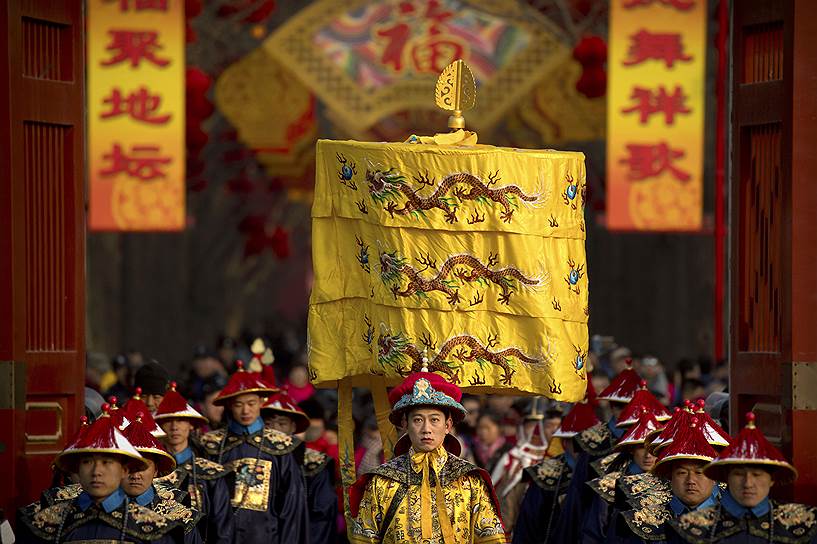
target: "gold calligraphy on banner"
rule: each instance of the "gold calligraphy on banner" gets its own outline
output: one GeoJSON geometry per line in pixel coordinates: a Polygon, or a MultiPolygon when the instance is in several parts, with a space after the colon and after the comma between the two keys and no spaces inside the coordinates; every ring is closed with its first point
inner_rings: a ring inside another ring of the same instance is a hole
{"type": "Polygon", "coordinates": [[[184,229],[185,218],[184,65],[184,3],[180,0],[89,0],[87,4],[88,164],[90,195],[89,228],[101,231],[175,231],[184,229]]]}
{"type": "Polygon", "coordinates": [[[612,0],[611,5],[609,60],[607,163],[608,227],[612,230],[694,231],[702,228],[704,120],[705,108],[704,94],[706,54],[706,2],[702,0],[612,0]]]}

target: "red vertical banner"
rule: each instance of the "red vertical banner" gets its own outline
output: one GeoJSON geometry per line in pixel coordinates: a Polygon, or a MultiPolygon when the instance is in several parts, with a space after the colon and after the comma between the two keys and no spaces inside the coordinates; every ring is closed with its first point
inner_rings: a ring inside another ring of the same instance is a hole
{"type": "Polygon", "coordinates": [[[608,226],[611,230],[692,231],[701,229],[702,223],[706,40],[706,0],[612,0],[610,22],[607,159],[608,226]]]}
{"type": "Polygon", "coordinates": [[[185,228],[184,63],[184,3],[180,0],[87,0],[88,168],[90,200],[89,229],[99,231],[177,231],[185,228]]]}

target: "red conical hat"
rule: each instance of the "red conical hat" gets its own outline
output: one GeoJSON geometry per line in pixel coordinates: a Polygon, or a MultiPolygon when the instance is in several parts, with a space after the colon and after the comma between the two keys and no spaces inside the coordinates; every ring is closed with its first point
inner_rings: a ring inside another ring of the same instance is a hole
{"type": "Polygon", "coordinates": [[[122,433],[139,453],[144,457],[151,459],[155,464],[157,468],[157,477],[165,476],[173,472],[176,467],[176,461],[156,439],[149,430],[148,426],[144,424],[143,419],[144,414],[138,413],[122,433]]]}
{"type": "Polygon", "coordinates": [[[611,402],[628,403],[638,389],[641,378],[632,367],[632,358],[626,358],[627,368],[614,378],[611,382],[598,396],[598,400],[606,400],[611,402]]]}
{"type": "Polygon", "coordinates": [[[296,428],[295,433],[297,434],[305,431],[310,425],[310,419],[304,411],[300,409],[293,399],[289,395],[285,388],[284,390],[271,396],[261,408],[262,417],[266,414],[273,414],[278,413],[289,417],[295,422],[296,428]]]}
{"type": "Polygon", "coordinates": [[[731,442],[731,438],[720,425],[719,426],[710,415],[705,412],[705,401],[702,399],[698,401],[695,413],[701,423],[702,430],[708,441],[712,445],[717,448],[722,448],[728,446],[731,442]]]}
{"type": "Polygon", "coordinates": [[[115,395],[108,398],[108,405],[109,407],[108,414],[118,429],[121,431],[131,422],[125,415],[124,410],[118,407],[118,399],[115,395]]]}
{"type": "Polygon", "coordinates": [[[628,429],[615,446],[614,449],[619,450],[626,448],[639,446],[644,444],[647,438],[653,431],[662,427],[662,423],[657,420],[652,412],[642,408],[636,420],[635,425],[628,429]]]}
{"type": "Polygon", "coordinates": [[[142,391],[141,387],[136,387],[134,396],[128,400],[121,411],[126,421],[132,421],[136,418],[137,414],[142,414],[142,422],[150,431],[154,437],[159,438],[166,436],[165,432],[157,425],[154,419],[151,415],[150,410],[141,398],[142,391]]]}
{"type": "Polygon", "coordinates": [[[167,391],[158,407],[154,418],[158,423],[172,419],[183,419],[187,420],[194,425],[200,425],[208,422],[207,418],[202,415],[191,406],[181,394],[176,391],[177,386],[176,382],[171,382],[167,391]]]}
{"type": "Polygon", "coordinates": [[[696,460],[709,463],[717,456],[717,452],[708,441],[705,435],[702,423],[695,414],[689,417],[689,424],[679,428],[671,444],[663,448],[652,471],[662,477],[669,477],[674,461],[691,460],[696,460]]]}
{"type": "Polygon", "coordinates": [[[228,400],[234,397],[245,394],[252,393],[256,394],[263,398],[267,397],[279,391],[278,389],[268,384],[261,379],[258,374],[245,371],[241,360],[236,362],[237,369],[230,378],[227,384],[214,400],[213,403],[217,405],[225,405],[228,400]]]}
{"type": "Polygon", "coordinates": [[[467,412],[460,402],[463,394],[457,385],[448,382],[442,377],[437,374],[429,372],[424,365],[422,370],[411,374],[398,386],[389,392],[389,399],[392,406],[392,411],[388,419],[397,426],[401,425],[403,414],[408,410],[419,407],[429,407],[447,410],[455,423],[461,421],[467,412]]]}
{"type": "Polygon", "coordinates": [[[691,403],[685,400],[685,408],[675,407],[672,417],[668,420],[663,428],[654,432],[648,439],[646,443],[648,448],[655,456],[660,449],[669,445],[678,429],[688,425],[689,419],[692,414],[690,409],[691,403]]]}
{"type": "Polygon", "coordinates": [[[109,412],[110,407],[107,403],[102,405],[103,414],[82,433],[77,440],[59,454],[54,462],[58,468],[66,472],[75,472],[78,459],[84,455],[93,454],[101,454],[117,456],[121,458],[123,463],[127,464],[135,470],[143,470],[146,466],[144,459],[141,455],[119,430],[109,412]]]}
{"type": "Polygon", "coordinates": [[[583,431],[600,423],[595,413],[595,391],[588,376],[585,399],[575,404],[572,408],[564,417],[558,429],[554,432],[553,436],[560,438],[570,438],[583,431]]]}
{"type": "Polygon", "coordinates": [[[637,414],[640,410],[644,410],[652,414],[657,420],[661,422],[669,420],[672,416],[665,406],[646,388],[646,381],[641,380],[639,390],[635,392],[631,400],[623,410],[617,420],[616,426],[623,427],[635,424],[638,418],[637,414]]]}
{"type": "Polygon", "coordinates": [[[726,481],[729,469],[735,466],[762,466],[771,470],[775,481],[784,484],[794,481],[798,475],[797,470],[785,458],[780,451],[769,442],[755,424],[755,415],[750,411],[746,416],[747,424],[733,440],[730,446],[726,447],[704,470],[706,475],[714,480],[726,481]]]}

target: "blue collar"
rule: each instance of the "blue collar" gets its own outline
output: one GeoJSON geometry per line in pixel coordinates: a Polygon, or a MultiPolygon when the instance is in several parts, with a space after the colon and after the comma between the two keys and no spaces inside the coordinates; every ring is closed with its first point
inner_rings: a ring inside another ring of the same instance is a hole
{"type": "Polygon", "coordinates": [[[155,496],[155,492],[152,484],[145,492],[138,496],[133,499],[141,506],[146,506],[152,502],[155,496]]]}
{"type": "Polygon", "coordinates": [[[625,432],[625,430],[621,428],[616,426],[616,417],[612,415],[607,424],[608,429],[610,430],[614,438],[617,440],[621,438],[625,432]]]}
{"type": "Polygon", "coordinates": [[[180,452],[173,454],[177,464],[178,465],[185,463],[193,457],[193,452],[189,446],[180,452]]]}
{"type": "Polygon", "coordinates": [[[258,417],[254,422],[247,426],[242,425],[230,417],[228,421],[228,428],[231,433],[239,435],[250,435],[255,434],[263,430],[264,426],[263,418],[258,417]]]}
{"type": "Polygon", "coordinates": [[[564,453],[564,459],[566,463],[571,470],[571,471],[575,471],[576,463],[576,458],[568,452],[566,450],[564,453]]]}
{"type": "Polygon", "coordinates": [[[631,461],[626,470],[626,474],[629,475],[635,475],[644,473],[644,472],[641,468],[635,461],[631,461]]]}
{"type": "Polygon", "coordinates": [[[764,498],[758,505],[752,508],[748,508],[741,505],[732,497],[731,493],[727,492],[721,499],[721,504],[724,509],[735,518],[741,519],[750,515],[750,514],[756,518],[759,518],[769,513],[770,505],[768,497],[764,498]]]}
{"type": "Polygon", "coordinates": [[[709,497],[696,507],[691,508],[684,504],[678,497],[673,494],[672,498],[669,504],[669,506],[676,518],[683,514],[691,511],[695,511],[711,507],[717,505],[720,495],[720,489],[718,485],[715,485],[709,497]]]}
{"type": "MultiPolygon", "coordinates": [[[[126,496],[124,492],[121,488],[117,488],[117,490],[115,491],[101,502],[102,507],[106,513],[110,513],[118,509],[126,499],[126,496]]],[[[82,511],[87,510],[90,506],[94,504],[94,500],[88,493],[83,491],[77,499],[77,504],[82,511]]]]}

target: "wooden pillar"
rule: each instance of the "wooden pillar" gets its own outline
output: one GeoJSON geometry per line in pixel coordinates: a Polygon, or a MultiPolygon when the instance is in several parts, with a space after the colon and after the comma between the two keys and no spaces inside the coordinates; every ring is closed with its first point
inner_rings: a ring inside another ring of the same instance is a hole
{"type": "Polygon", "coordinates": [[[0,488],[0,505],[12,519],[15,507],[34,499],[51,483],[51,462],[77,428],[84,403],[85,218],[84,163],[84,54],[82,0],[11,0],[0,5],[0,142],[0,383],[0,464],[4,480],[0,488]]]}
{"type": "Polygon", "coordinates": [[[817,227],[817,185],[812,181],[817,163],[815,148],[817,133],[817,79],[812,68],[817,62],[817,4],[808,0],[744,0],[733,3],[732,108],[732,165],[730,187],[730,267],[731,289],[730,314],[730,385],[732,396],[732,432],[742,425],[744,412],[752,410],[757,413],[759,425],[772,441],[778,443],[802,474],[794,489],[779,489],[778,493],[805,501],[817,496],[817,396],[817,227]]]}

